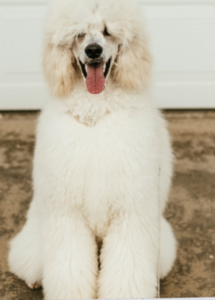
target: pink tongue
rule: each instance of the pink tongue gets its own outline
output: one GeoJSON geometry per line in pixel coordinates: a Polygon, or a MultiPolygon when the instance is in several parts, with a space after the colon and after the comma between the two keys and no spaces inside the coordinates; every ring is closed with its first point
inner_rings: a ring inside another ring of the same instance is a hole
{"type": "Polygon", "coordinates": [[[104,77],[102,64],[97,64],[99,65],[88,65],[87,73],[86,84],[88,91],[92,94],[97,94],[101,93],[104,89],[105,81],[105,77],[104,77]]]}

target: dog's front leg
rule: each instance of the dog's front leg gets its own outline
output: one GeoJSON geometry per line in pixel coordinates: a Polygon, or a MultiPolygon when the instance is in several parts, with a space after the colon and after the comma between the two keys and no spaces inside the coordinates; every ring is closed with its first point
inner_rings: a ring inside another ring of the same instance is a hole
{"type": "Polygon", "coordinates": [[[155,298],[156,294],[157,280],[157,273],[158,251],[159,244],[158,237],[158,220],[149,218],[133,211],[127,213],[114,221],[111,226],[108,234],[104,241],[101,256],[101,269],[99,277],[99,291],[98,295],[100,299],[109,298],[111,299],[116,298],[155,298]]]}
{"type": "Polygon", "coordinates": [[[44,292],[46,300],[87,299],[92,299],[96,297],[96,282],[98,269],[97,260],[97,252],[95,239],[90,230],[85,223],[80,213],[75,211],[71,215],[55,216],[56,212],[44,220],[43,225],[43,262],[44,266],[43,281],[44,292]]]}

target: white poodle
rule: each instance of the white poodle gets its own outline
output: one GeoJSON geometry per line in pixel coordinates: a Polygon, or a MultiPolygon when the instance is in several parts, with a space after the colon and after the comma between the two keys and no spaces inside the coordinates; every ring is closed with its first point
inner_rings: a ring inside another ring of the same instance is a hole
{"type": "Polygon", "coordinates": [[[53,97],[41,114],[38,124],[33,176],[34,184],[34,195],[24,228],[10,243],[9,264],[11,271],[28,283],[29,287],[34,288],[43,283],[45,299],[137,298],[157,297],[157,269],[160,262],[160,277],[166,276],[173,266],[176,254],[176,243],[171,227],[163,216],[171,182],[172,168],[172,153],[166,125],[160,113],[153,106],[147,95],[147,90],[150,82],[151,58],[138,6],[131,0],[58,0],[53,3],[49,10],[45,36],[44,69],[53,97]],[[100,257],[98,257],[97,241],[103,241],[100,257]],[[100,270],[97,264],[100,259],[100,270]]]}

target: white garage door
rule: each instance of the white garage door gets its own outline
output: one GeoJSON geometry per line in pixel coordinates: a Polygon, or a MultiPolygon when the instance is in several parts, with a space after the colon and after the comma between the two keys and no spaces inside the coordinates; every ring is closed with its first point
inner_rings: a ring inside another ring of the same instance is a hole
{"type": "MultiPolygon", "coordinates": [[[[151,41],[151,47],[154,55],[155,63],[153,94],[155,100],[159,107],[166,108],[215,108],[215,0],[139,0],[142,4],[144,14],[151,41]]],[[[48,95],[41,71],[42,31],[47,0],[0,0],[0,109],[40,109],[48,95]]]]}

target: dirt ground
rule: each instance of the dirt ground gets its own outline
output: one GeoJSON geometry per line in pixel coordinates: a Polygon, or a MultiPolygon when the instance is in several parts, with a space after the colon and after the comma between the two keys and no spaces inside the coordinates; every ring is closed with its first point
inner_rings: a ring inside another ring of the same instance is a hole
{"type": "MultiPolygon", "coordinates": [[[[178,242],[178,251],[177,260],[173,269],[166,279],[161,281],[161,297],[215,297],[215,111],[169,111],[164,113],[168,121],[175,155],[175,173],[168,207],[166,211],[166,216],[173,226],[178,242]]],[[[32,165],[32,160],[35,142],[35,126],[38,113],[0,113],[0,120],[0,300],[30,300],[43,299],[42,290],[32,291],[24,283],[9,272],[7,264],[8,242],[22,227],[25,221],[25,215],[32,197],[32,183],[31,179],[32,165]]]]}

